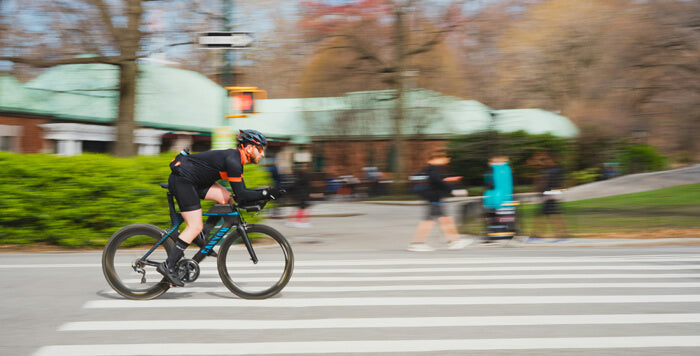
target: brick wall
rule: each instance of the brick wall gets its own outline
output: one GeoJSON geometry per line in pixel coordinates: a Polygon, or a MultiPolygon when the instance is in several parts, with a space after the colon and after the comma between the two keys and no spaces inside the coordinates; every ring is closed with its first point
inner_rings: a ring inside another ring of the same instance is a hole
{"type": "Polygon", "coordinates": [[[18,126],[22,127],[22,133],[19,144],[20,153],[38,153],[43,151],[43,149],[47,144],[43,138],[44,136],[43,130],[39,125],[50,122],[45,119],[21,117],[16,117],[0,114],[0,125],[5,125],[18,126]]]}
{"type": "MultiPolygon", "coordinates": [[[[380,172],[388,172],[390,165],[390,149],[393,143],[389,140],[381,141],[354,141],[339,140],[333,141],[313,142],[312,149],[314,157],[323,157],[323,171],[331,176],[350,175],[357,177],[364,177],[363,167],[376,166],[380,172]]],[[[426,140],[422,141],[408,140],[404,144],[403,160],[407,175],[419,171],[427,164],[428,157],[432,151],[446,148],[446,140],[426,140]]]]}

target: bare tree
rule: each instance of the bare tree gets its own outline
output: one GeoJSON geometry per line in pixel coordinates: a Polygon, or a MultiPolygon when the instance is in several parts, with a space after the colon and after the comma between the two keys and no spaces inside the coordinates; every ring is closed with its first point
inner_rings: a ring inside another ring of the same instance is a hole
{"type": "MultiPolygon", "coordinates": [[[[448,34],[461,25],[461,11],[464,1],[453,2],[443,8],[436,25],[431,25],[422,14],[429,13],[430,6],[417,0],[386,0],[382,1],[360,1],[361,8],[344,5],[336,7],[313,3],[306,21],[312,24],[315,30],[311,33],[319,40],[323,40],[319,52],[335,51],[334,55],[328,55],[330,60],[334,60],[342,64],[342,70],[329,73],[319,73],[317,67],[308,68],[328,81],[367,78],[378,84],[374,78],[379,78],[385,87],[394,90],[393,139],[395,178],[397,191],[403,191],[406,171],[403,159],[405,134],[402,130],[402,122],[406,115],[405,106],[406,73],[416,69],[410,67],[411,59],[434,50],[443,43],[448,34]],[[344,23],[337,21],[337,14],[344,14],[348,20],[344,23]]],[[[358,83],[367,89],[368,80],[358,83]]],[[[321,86],[325,91],[329,86],[321,86]]]]}
{"type": "MultiPolygon", "coordinates": [[[[116,125],[117,137],[114,154],[118,156],[131,156],[137,154],[133,138],[133,132],[136,127],[134,112],[136,94],[137,60],[143,37],[142,30],[144,12],[142,0],[129,0],[113,5],[103,0],[85,0],[81,2],[75,1],[28,1],[23,3],[21,8],[15,8],[16,13],[4,14],[8,16],[21,16],[24,11],[31,11],[37,19],[43,19],[45,28],[39,31],[42,38],[35,42],[11,44],[12,53],[7,47],[0,59],[36,67],[49,67],[66,64],[107,63],[119,67],[119,93],[118,116],[116,125]],[[86,57],[74,57],[87,51],[102,54],[86,57]],[[39,50],[42,46],[58,49],[52,53],[39,50]]],[[[29,32],[33,30],[22,29],[29,32]]]]}
{"type": "Polygon", "coordinates": [[[118,156],[131,156],[136,154],[137,150],[133,137],[133,132],[137,125],[135,121],[135,109],[138,69],[136,60],[155,52],[164,52],[176,46],[189,45],[191,50],[180,51],[186,56],[212,54],[205,51],[193,52],[193,35],[197,32],[220,29],[223,20],[221,0],[166,1],[162,0],[119,0],[115,1],[99,0],[3,0],[0,4],[0,60],[13,62],[13,72],[26,75],[33,68],[45,68],[67,64],[105,63],[119,67],[119,85],[111,89],[119,91],[118,116],[115,124],[117,140],[112,152],[118,156]],[[153,30],[150,16],[158,12],[163,14],[164,28],[153,30]],[[78,56],[89,53],[92,56],[78,56]]]}

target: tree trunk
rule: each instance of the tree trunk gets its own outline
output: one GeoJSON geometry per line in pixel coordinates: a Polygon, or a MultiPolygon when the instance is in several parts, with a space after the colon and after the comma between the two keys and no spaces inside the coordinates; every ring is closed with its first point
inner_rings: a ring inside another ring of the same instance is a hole
{"type": "Polygon", "coordinates": [[[402,130],[402,123],[404,116],[404,80],[403,75],[406,49],[405,51],[405,32],[403,20],[404,10],[402,6],[396,4],[395,15],[395,54],[396,58],[395,65],[394,82],[396,93],[396,105],[394,111],[394,133],[393,142],[394,150],[394,169],[395,167],[393,188],[394,194],[402,194],[406,192],[406,177],[404,159],[404,140],[402,130]]]}
{"type": "Polygon", "coordinates": [[[120,30],[114,30],[113,34],[116,40],[120,45],[121,57],[122,59],[119,64],[120,72],[120,76],[119,87],[120,95],[118,115],[116,125],[117,136],[113,152],[115,156],[122,157],[129,157],[137,154],[137,147],[134,141],[134,131],[136,127],[135,117],[137,78],[138,69],[136,60],[137,56],[137,52],[140,46],[142,35],[140,31],[141,19],[143,15],[142,0],[128,0],[127,3],[126,15],[128,20],[126,29],[120,30]]]}
{"type": "Polygon", "coordinates": [[[134,142],[134,130],[136,129],[135,116],[136,93],[137,71],[137,63],[133,60],[127,60],[120,65],[119,102],[119,106],[116,127],[117,134],[113,152],[115,156],[122,157],[129,157],[137,154],[137,148],[134,142]]]}

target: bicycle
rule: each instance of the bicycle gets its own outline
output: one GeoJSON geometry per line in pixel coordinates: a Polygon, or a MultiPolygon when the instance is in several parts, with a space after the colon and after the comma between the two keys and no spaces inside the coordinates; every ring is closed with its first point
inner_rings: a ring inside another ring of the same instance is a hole
{"type": "MultiPolygon", "coordinates": [[[[228,204],[215,204],[203,215],[208,216],[201,234],[193,242],[200,248],[191,259],[182,258],[177,264],[178,276],[183,282],[190,283],[198,279],[200,272],[199,263],[209,256],[216,257],[219,277],[226,287],[237,296],[247,299],[264,299],[276,295],[287,285],[293,272],[294,256],[290,245],[282,234],[270,226],[258,224],[247,224],[240,212],[241,210],[260,213],[267,202],[261,201],[250,205],[228,204]],[[214,249],[219,244],[218,252],[214,249]]],[[[112,235],[105,246],[102,258],[103,273],[111,287],[119,294],[129,299],[144,300],[156,298],[166,292],[171,286],[163,276],[155,270],[159,262],[165,260],[174,247],[174,243],[179,234],[179,227],[184,221],[181,214],[176,211],[172,193],[168,191],[167,196],[170,213],[171,225],[166,231],[152,224],[137,223],[125,226],[112,235]],[[151,271],[157,278],[156,282],[146,274],[151,271]]],[[[161,187],[167,189],[169,185],[161,183],[161,187]]]]}

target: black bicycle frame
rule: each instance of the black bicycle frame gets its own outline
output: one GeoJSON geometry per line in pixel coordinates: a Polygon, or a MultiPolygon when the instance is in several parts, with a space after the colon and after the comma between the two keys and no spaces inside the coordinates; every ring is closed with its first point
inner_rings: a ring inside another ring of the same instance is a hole
{"type": "MultiPolygon", "coordinates": [[[[246,222],[241,216],[238,210],[238,206],[234,204],[215,204],[203,215],[208,217],[200,234],[193,242],[199,246],[200,250],[191,258],[198,263],[208,256],[212,250],[233,227],[238,231],[250,255],[252,262],[257,264],[258,260],[246,231],[246,222]],[[207,239],[207,234],[223,219],[222,225],[207,239]]],[[[153,266],[157,266],[158,262],[147,260],[152,252],[165,242],[167,238],[177,239],[179,235],[179,227],[184,221],[182,215],[175,210],[174,200],[172,195],[169,191],[167,195],[171,221],[171,225],[162,237],[140,260],[145,264],[153,266]]]]}

